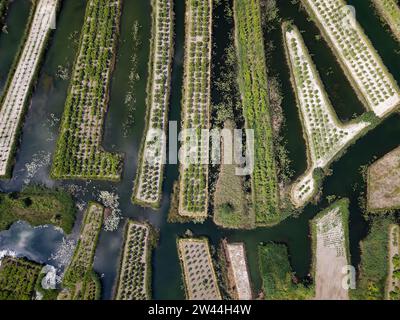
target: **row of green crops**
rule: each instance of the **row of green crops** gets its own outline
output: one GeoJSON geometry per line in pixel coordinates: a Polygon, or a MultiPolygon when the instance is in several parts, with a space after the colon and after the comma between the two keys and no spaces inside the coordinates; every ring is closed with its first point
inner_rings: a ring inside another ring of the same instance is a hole
{"type": "Polygon", "coordinates": [[[384,19],[391,29],[393,33],[397,38],[400,42],[400,9],[398,1],[394,0],[372,0],[372,2],[376,8],[379,14],[381,14],[383,19],[384,19]]]}
{"type": "Polygon", "coordinates": [[[60,179],[82,178],[95,179],[118,180],[122,169],[122,156],[103,151],[101,144],[104,119],[107,109],[110,79],[115,57],[121,10],[121,0],[90,0],[87,5],[85,20],[81,34],[80,47],[77,59],[75,63],[69,91],[65,106],[61,127],[51,173],[53,178],[60,179]]]}
{"type": "Polygon", "coordinates": [[[11,257],[6,257],[1,260],[0,273],[0,300],[32,300],[34,296],[35,288],[42,266],[24,259],[18,259],[11,257]]]}
{"type": "Polygon", "coordinates": [[[255,148],[254,170],[252,176],[252,195],[257,224],[261,225],[278,223],[280,219],[278,180],[277,175],[273,144],[273,135],[271,123],[265,56],[263,35],[261,23],[260,0],[235,0],[234,6],[236,38],[239,66],[239,87],[241,92],[244,115],[246,120],[246,128],[254,130],[255,148]]]}
{"type": "Polygon", "coordinates": [[[201,130],[209,128],[210,81],[211,55],[212,11],[212,0],[186,0],[186,39],[184,77],[183,117],[183,130],[193,129],[192,134],[187,131],[183,135],[184,159],[189,159],[189,154],[193,154],[193,148],[189,145],[189,141],[195,141],[194,146],[196,149],[194,157],[185,164],[181,165],[180,186],[180,208],[179,213],[184,216],[190,216],[199,219],[203,219],[207,216],[208,202],[208,139],[201,139],[201,130]]]}
{"type": "Polygon", "coordinates": [[[80,237],[71,262],[64,273],[63,285],[68,291],[68,299],[77,300],[96,300],[99,296],[100,287],[93,270],[93,262],[99,234],[102,226],[104,208],[100,205],[96,203],[90,203],[85,215],[81,230],[80,237]]]}
{"type": "Polygon", "coordinates": [[[151,47],[149,69],[150,67],[150,75],[148,85],[148,110],[147,129],[144,136],[141,155],[141,159],[135,184],[134,197],[134,201],[144,205],[158,206],[161,199],[161,190],[163,175],[163,155],[165,148],[165,144],[159,145],[159,135],[152,135],[152,130],[156,129],[161,130],[165,135],[167,130],[166,126],[168,111],[169,96],[170,96],[171,69],[173,54],[173,30],[174,26],[173,7],[173,0],[152,0],[153,12],[152,43],[151,47]]]}
{"type": "Polygon", "coordinates": [[[149,237],[151,237],[150,226],[146,224],[137,223],[133,221],[128,221],[125,237],[125,242],[123,250],[116,296],[116,300],[146,300],[150,299],[150,289],[151,279],[150,275],[151,271],[150,264],[151,266],[151,242],[149,237]]]}

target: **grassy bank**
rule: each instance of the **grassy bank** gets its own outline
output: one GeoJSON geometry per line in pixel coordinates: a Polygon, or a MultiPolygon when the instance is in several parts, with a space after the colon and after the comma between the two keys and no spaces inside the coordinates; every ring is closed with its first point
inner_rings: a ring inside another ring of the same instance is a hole
{"type": "Polygon", "coordinates": [[[0,194],[0,231],[8,229],[13,223],[19,220],[25,221],[34,226],[52,224],[63,229],[66,234],[71,233],[74,224],[76,211],[73,199],[68,193],[62,190],[50,190],[39,187],[31,187],[19,193],[0,194]]]}
{"type": "Polygon", "coordinates": [[[298,281],[294,274],[290,265],[288,253],[286,245],[273,243],[269,243],[264,245],[260,245],[258,249],[260,272],[262,278],[264,298],[267,300],[301,300],[313,298],[314,292],[313,287],[307,287],[298,281]]]}

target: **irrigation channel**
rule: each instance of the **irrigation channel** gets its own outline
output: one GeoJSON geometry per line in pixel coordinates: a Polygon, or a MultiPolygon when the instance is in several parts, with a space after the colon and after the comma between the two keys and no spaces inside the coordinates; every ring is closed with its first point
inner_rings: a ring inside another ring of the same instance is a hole
{"type": "MultiPolygon", "coordinates": [[[[68,82],[60,77],[60,66],[71,72],[84,15],[85,2],[78,0],[64,0],[57,21],[57,27],[51,38],[32,101],[24,123],[21,143],[17,156],[12,179],[0,182],[0,192],[20,191],[26,184],[41,184],[51,187],[74,185],[79,187],[76,198],[77,203],[85,203],[96,198],[99,191],[106,190],[118,194],[122,216],[151,222],[160,232],[159,243],[153,254],[153,298],[158,299],[184,299],[184,293],[175,239],[189,229],[196,235],[206,235],[215,248],[225,236],[231,241],[245,241],[253,286],[257,293],[262,285],[258,272],[257,245],[261,242],[275,241],[288,244],[292,267],[300,277],[305,277],[309,271],[311,259],[311,244],[309,236],[309,221],[316,214],[328,206],[326,196],[333,195],[350,198],[350,236],[352,264],[359,264],[359,241],[366,236],[368,230],[359,205],[359,198],[366,190],[359,168],[400,145],[400,115],[395,114],[386,119],[380,126],[365,136],[349,149],[343,157],[332,165],[333,174],[324,180],[322,200],[317,205],[309,204],[298,217],[292,217],[271,228],[260,228],[249,231],[220,230],[209,218],[204,224],[168,224],[167,218],[173,182],[178,178],[178,166],[167,165],[165,175],[162,206],[157,212],[136,206],[131,203],[132,188],[136,170],[138,149],[144,129],[147,70],[151,24],[151,10],[150,1],[124,1],[116,68],[113,74],[109,110],[105,124],[103,144],[106,150],[125,153],[125,163],[122,180],[118,183],[74,181],[62,182],[54,181],[49,178],[50,167],[67,92],[68,82]],[[141,43],[137,52],[137,73],[140,79],[134,83],[132,93],[136,101],[133,113],[134,123],[123,126],[132,111],[125,102],[126,95],[130,90],[129,74],[133,68],[131,57],[135,54],[132,33],[136,22],[140,24],[139,37],[141,43]]],[[[299,5],[287,0],[277,0],[281,17],[292,19],[299,28],[312,55],[336,112],[342,120],[350,119],[354,114],[361,114],[364,110],[326,43],[318,37],[318,30],[303,11],[299,11],[299,5]]],[[[270,72],[279,77],[284,93],[283,105],[286,122],[284,132],[295,176],[301,175],[306,168],[306,155],[301,126],[285,60],[280,27],[276,24],[275,29],[266,34],[266,42],[273,41],[275,48],[268,60],[270,72]]],[[[51,227],[32,228],[24,223],[15,223],[9,231],[0,232],[0,250],[10,249],[37,261],[51,263],[50,257],[62,242],[63,234],[51,227]]],[[[348,3],[355,6],[358,19],[388,68],[400,84],[400,47],[375,15],[368,1],[352,0],[348,3]]],[[[96,253],[94,268],[101,278],[103,288],[102,299],[111,299],[118,267],[124,226],[123,220],[115,232],[102,231],[96,253]]],[[[0,34],[0,90],[3,90],[6,77],[24,30],[26,20],[29,14],[30,0],[16,0],[11,3],[7,18],[8,34],[0,34]]],[[[180,122],[180,110],[183,63],[184,23],[184,1],[175,1],[176,28],[170,119],[180,122]]],[[[215,10],[214,25],[214,49],[217,53],[215,63],[220,59],[231,24],[224,16],[223,8],[215,10]]],[[[82,216],[80,211],[72,237],[77,236],[82,216]]]]}

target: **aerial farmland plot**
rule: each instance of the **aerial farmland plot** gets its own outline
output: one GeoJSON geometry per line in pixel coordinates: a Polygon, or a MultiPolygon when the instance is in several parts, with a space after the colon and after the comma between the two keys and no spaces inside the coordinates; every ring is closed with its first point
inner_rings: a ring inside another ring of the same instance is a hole
{"type": "Polygon", "coordinates": [[[348,224],[349,214],[348,207],[349,201],[345,199],[336,202],[330,207],[316,216],[311,223],[311,228],[313,243],[313,269],[315,281],[315,299],[320,300],[349,300],[349,292],[342,286],[343,274],[343,268],[349,265],[350,260],[349,251],[348,224]]]}
{"type": "Polygon", "coordinates": [[[178,239],[178,250],[182,267],[187,299],[192,300],[220,300],[221,296],[218,285],[216,276],[213,265],[208,241],[206,239],[186,238],[178,239]]]}
{"type": "Polygon", "coordinates": [[[364,101],[368,110],[372,110],[378,117],[383,117],[389,114],[397,108],[400,104],[400,91],[395,81],[383,63],[378,54],[351,12],[346,6],[346,2],[342,0],[302,0],[303,3],[320,28],[322,33],[332,48],[350,81],[359,93],[360,99],[364,101]]]}
{"type": "Polygon", "coordinates": [[[21,124],[26,106],[31,93],[45,47],[48,40],[52,25],[54,21],[58,4],[58,0],[42,0],[34,2],[35,9],[26,39],[19,56],[15,58],[19,60],[14,70],[11,71],[4,93],[0,101],[0,178],[5,178],[9,176],[15,151],[17,146],[21,124]]]}
{"type": "Polygon", "coordinates": [[[213,0],[186,0],[186,15],[185,19],[186,25],[183,99],[182,112],[182,128],[188,130],[183,132],[182,140],[183,144],[182,160],[180,168],[180,182],[179,215],[196,220],[205,220],[207,216],[208,204],[208,140],[202,138],[201,129],[209,129],[210,105],[211,49],[213,0]],[[190,142],[191,138],[196,141],[190,142]]]}
{"type": "Polygon", "coordinates": [[[129,220],[126,227],[125,242],[122,255],[115,299],[118,300],[147,300],[151,299],[151,263],[152,231],[150,226],[145,223],[141,223],[129,220]]]}
{"type": "Polygon", "coordinates": [[[399,225],[393,224],[389,226],[389,250],[388,254],[389,262],[389,268],[386,291],[386,298],[389,300],[400,300],[400,279],[399,275],[400,271],[400,229],[399,225]]]}
{"type": "Polygon", "coordinates": [[[134,201],[142,205],[147,206],[158,207],[161,199],[161,192],[163,177],[163,170],[166,150],[164,141],[159,145],[160,138],[159,135],[160,130],[166,134],[170,91],[171,73],[171,67],[173,55],[173,33],[174,27],[173,0],[152,0],[153,12],[153,27],[151,60],[150,74],[148,88],[149,92],[148,103],[148,121],[141,162],[137,176],[134,191],[134,201]]]}
{"type": "Polygon", "coordinates": [[[82,179],[119,180],[122,167],[122,156],[104,151],[101,144],[104,120],[108,105],[109,88],[111,75],[114,65],[121,10],[121,1],[90,0],[87,4],[85,23],[81,32],[80,47],[77,59],[75,63],[71,82],[62,120],[57,146],[53,161],[52,176],[57,179],[82,179]]]}
{"type": "Polygon", "coordinates": [[[334,159],[337,155],[341,152],[353,141],[362,134],[370,124],[364,121],[353,121],[352,123],[342,124],[338,118],[332,106],[308,51],[303,41],[301,34],[295,26],[288,24],[284,24],[283,29],[285,40],[285,45],[292,76],[293,87],[295,91],[308,149],[308,171],[292,186],[291,199],[295,206],[300,207],[304,205],[314,195],[318,188],[314,173],[317,168],[325,169],[334,159]]]}

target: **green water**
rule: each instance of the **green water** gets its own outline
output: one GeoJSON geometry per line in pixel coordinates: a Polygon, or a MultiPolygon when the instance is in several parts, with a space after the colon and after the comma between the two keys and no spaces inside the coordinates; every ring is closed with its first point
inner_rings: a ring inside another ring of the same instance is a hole
{"type": "MultiPolygon", "coordinates": [[[[125,153],[125,166],[121,183],[97,182],[56,182],[49,179],[49,165],[42,166],[29,182],[45,184],[50,187],[75,184],[86,190],[77,196],[77,201],[84,202],[94,199],[100,189],[117,192],[120,198],[120,207],[125,217],[148,220],[159,230],[160,240],[153,257],[153,295],[155,299],[184,299],[179,262],[176,247],[176,238],[189,229],[197,235],[207,235],[215,247],[224,236],[231,241],[245,241],[253,286],[257,293],[262,285],[258,273],[257,246],[260,242],[277,241],[288,245],[293,268],[301,278],[308,274],[311,258],[308,220],[328,205],[324,199],[317,205],[308,205],[298,218],[291,218],[272,228],[261,228],[250,231],[239,231],[223,230],[215,226],[210,219],[205,224],[170,224],[166,222],[172,185],[179,175],[177,165],[167,165],[164,182],[162,208],[156,212],[131,205],[130,199],[136,170],[138,148],[143,135],[150,33],[151,13],[150,0],[124,0],[117,62],[112,81],[109,112],[106,119],[103,144],[106,150],[125,153]],[[136,100],[133,125],[125,134],[121,124],[125,122],[130,112],[124,101],[129,85],[129,73],[133,67],[130,60],[133,53],[132,28],[136,20],[140,25],[140,49],[137,53],[139,81],[135,83],[134,92],[136,100]]],[[[58,17],[57,28],[53,34],[25,122],[12,180],[0,182],[0,191],[12,191],[21,189],[27,176],[25,166],[39,150],[51,155],[54,150],[59,124],[51,125],[51,113],[57,118],[61,117],[69,83],[56,77],[58,65],[71,70],[77,48],[75,41],[82,26],[85,7],[82,0],[64,0],[58,17]]],[[[328,195],[347,196],[351,201],[350,229],[352,262],[356,265],[359,261],[359,241],[365,236],[367,229],[358,204],[358,197],[365,187],[359,172],[359,167],[383,155],[400,144],[400,118],[397,114],[390,117],[375,130],[361,139],[338,161],[332,165],[334,174],[325,180],[323,199],[328,195]]],[[[354,114],[359,115],[364,109],[341,70],[329,48],[323,40],[317,40],[318,30],[297,5],[288,0],[277,0],[282,18],[292,18],[302,31],[307,45],[312,54],[336,111],[342,120],[350,119],[354,114]]],[[[284,58],[280,28],[278,24],[274,30],[266,35],[266,41],[273,41],[276,48],[269,61],[270,73],[278,77],[282,85],[284,96],[283,106],[286,122],[284,133],[295,176],[302,174],[306,167],[305,147],[297,109],[289,78],[289,73],[284,58]]],[[[395,52],[400,48],[374,15],[367,0],[353,1],[359,15],[359,20],[396,79],[400,82],[400,58],[395,52]]],[[[111,299],[122,242],[123,222],[117,232],[101,232],[95,262],[95,269],[102,277],[103,299],[111,299]]],[[[0,78],[3,83],[17,47],[15,39],[21,38],[29,8],[29,0],[15,0],[10,8],[8,22],[10,31],[8,35],[0,35],[0,78]]],[[[184,1],[176,1],[175,9],[176,19],[175,55],[172,78],[170,120],[180,121],[180,111],[184,34],[184,1]]],[[[215,49],[218,56],[224,47],[228,28],[220,9],[215,12],[219,17],[214,28],[215,49]]],[[[80,214],[75,230],[79,230],[80,214]]]]}

